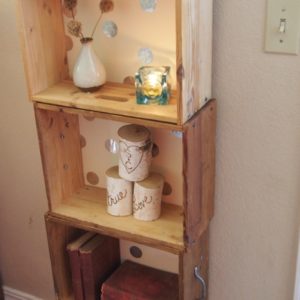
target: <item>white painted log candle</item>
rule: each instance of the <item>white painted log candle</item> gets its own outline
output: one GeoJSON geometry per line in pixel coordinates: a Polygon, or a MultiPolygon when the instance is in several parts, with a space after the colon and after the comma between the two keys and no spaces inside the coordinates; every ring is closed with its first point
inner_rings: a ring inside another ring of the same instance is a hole
{"type": "Polygon", "coordinates": [[[161,213],[161,202],[162,194],[164,183],[164,179],[162,175],[155,173],[151,173],[149,177],[142,181],[134,183],[133,207],[133,213],[135,218],[140,220],[147,221],[151,221],[155,220],[159,218],[161,213]]]}
{"type": "Polygon", "coordinates": [[[145,127],[131,124],[122,127],[118,130],[120,151],[119,152],[119,175],[123,178],[130,181],[141,181],[148,177],[152,158],[152,147],[151,134],[149,130],[145,127]]]}
{"type": "Polygon", "coordinates": [[[114,166],[106,171],[107,189],[107,212],[114,216],[127,216],[132,214],[132,194],[133,186],[132,182],[126,180],[120,177],[119,174],[118,166],[114,166]]]}

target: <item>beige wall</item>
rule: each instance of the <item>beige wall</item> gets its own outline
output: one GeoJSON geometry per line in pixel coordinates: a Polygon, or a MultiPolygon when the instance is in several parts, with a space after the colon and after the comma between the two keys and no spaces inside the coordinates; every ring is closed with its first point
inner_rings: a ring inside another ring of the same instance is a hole
{"type": "Polygon", "coordinates": [[[217,170],[216,209],[211,231],[210,300],[291,300],[293,291],[297,238],[297,225],[299,217],[300,183],[300,56],[276,55],[263,53],[265,5],[266,1],[260,0],[215,0],[214,17],[214,95],[218,100],[217,170]]]}
{"type": "MultiPolygon", "coordinates": [[[[215,0],[214,79],[214,96],[218,98],[217,172],[216,212],[211,231],[210,300],[292,300],[295,267],[300,188],[299,182],[300,168],[300,57],[264,54],[262,50],[265,8],[263,0],[215,0]]],[[[0,1],[0,64],[1,68],[0,79],[1,92],[0,133],[1,142],[0,153],[0,266],[4,284],[45,299],[53,299],[51,276],[43,219],[43,214],[47,208],[32,107],[26,100],[25,81],[21,62],[15,22],[14,1],[0,1]]]]}
{"type": "Polygon", "coordinates": [[[0,270],[5,285],[46,299],[53,299],[53,289],[51,279],[51,274],[43,216],[47,209],[47,203],[42,176],[42,171],[39,154],[37,137],[32,106],[27,100],[24,76],[20,53],[16,26],[14,1],[2,1],[0,3],[0,34],[1,38],[0,51],[0,85],[1,89],[0,98],[1,107],[0,112],[0,235],[0,270]]]}

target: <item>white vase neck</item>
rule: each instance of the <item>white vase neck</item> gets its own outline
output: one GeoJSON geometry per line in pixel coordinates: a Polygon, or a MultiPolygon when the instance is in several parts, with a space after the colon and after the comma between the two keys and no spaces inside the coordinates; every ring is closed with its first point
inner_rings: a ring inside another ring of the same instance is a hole
{"type": "Polygon", "coordinates": [[[93,38],[89,37],[84,37],[86,38],[82,38],[80,41],[82,45],[91,44],[93,42],[93,38]]]}

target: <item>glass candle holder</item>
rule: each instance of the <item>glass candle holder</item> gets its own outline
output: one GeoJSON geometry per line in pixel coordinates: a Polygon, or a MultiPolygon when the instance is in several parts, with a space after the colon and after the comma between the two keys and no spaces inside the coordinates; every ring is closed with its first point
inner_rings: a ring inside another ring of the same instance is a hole
{"type": "Polygon", "coordinates": [[[162,105],[168,104],[169,99],[170,95],[170,88],[169,79],[170,67],[157,67],[145,66],[140,68],[136,74],[135,78],[136,94],[136,99],[138,104],[149,104],[154,103],[162,105]]]}

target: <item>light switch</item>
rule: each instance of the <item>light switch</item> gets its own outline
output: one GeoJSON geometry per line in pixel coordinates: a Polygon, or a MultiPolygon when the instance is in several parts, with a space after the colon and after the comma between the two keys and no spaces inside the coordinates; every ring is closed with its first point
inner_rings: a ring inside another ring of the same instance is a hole
{"type": "Polygon", "coordinates": [[[298,54],[299,49],[300,29],[300,0],[268,0],[267,9],[266,34],[265,39],[265,51],[270,52],[292,54],[298,54]]]}

